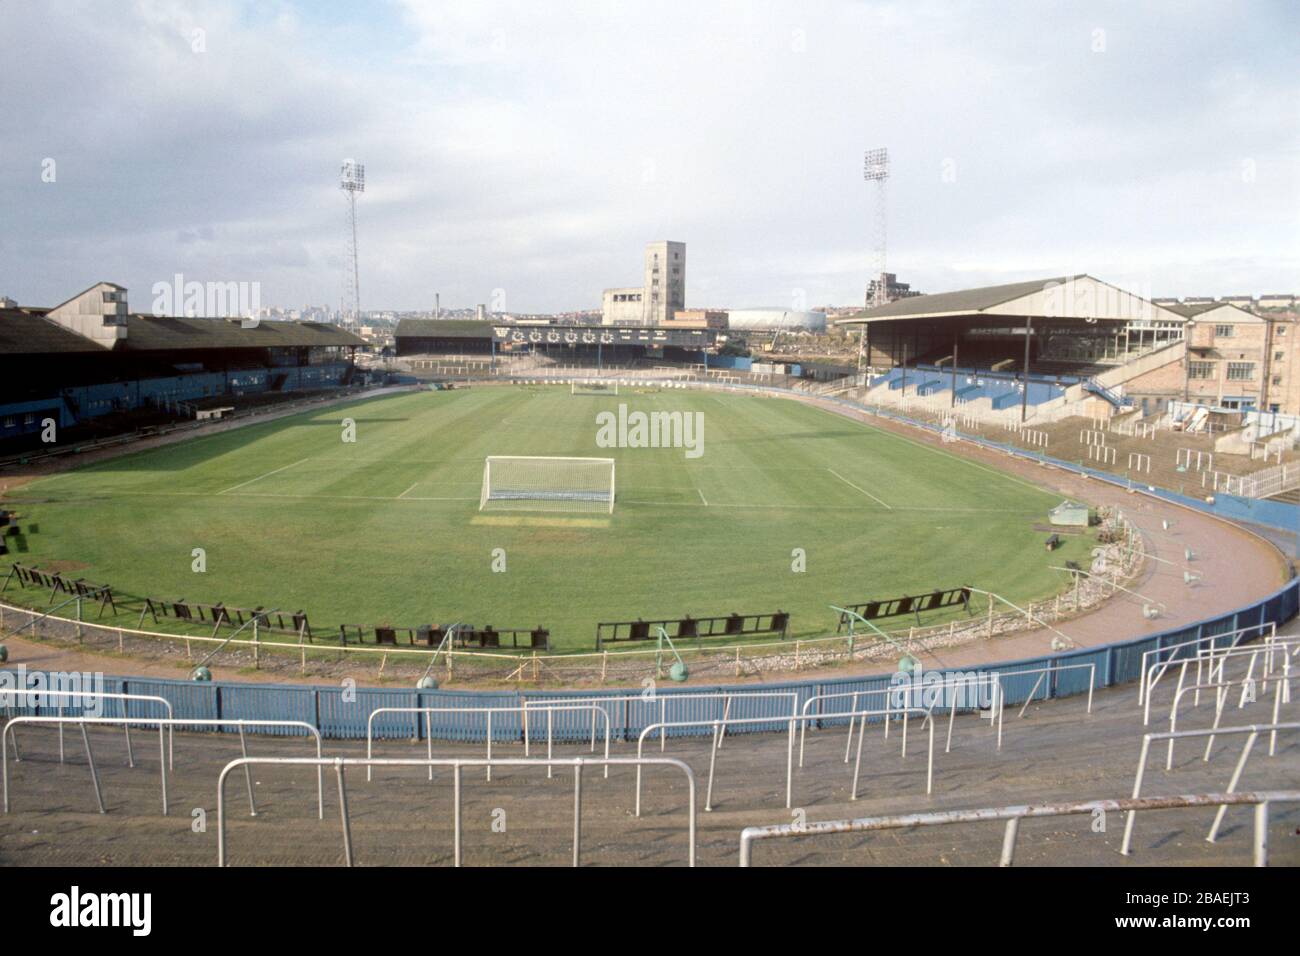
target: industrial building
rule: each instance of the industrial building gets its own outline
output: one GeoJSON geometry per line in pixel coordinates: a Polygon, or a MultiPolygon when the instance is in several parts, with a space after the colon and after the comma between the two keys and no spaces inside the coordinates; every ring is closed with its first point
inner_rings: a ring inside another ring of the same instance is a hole
{"type": "Polygon", "coordinates": [[[641,286],[604,289],[602,297],[602,326],[652,326],[668,323],[677,311],[685,308],[686,247],[684,242],[662,240],[647,243],[644,256],[643,282],[641,286]]]}
{"type": "Polygon", "coordinates": [[[674,328],[701,328],[724,329],[728,328],[728,312],[722,310],[685,309],[676,311],[666,324],[674,328]]]}
{"type": "Polygon", "coordinates": [[[602,298],[602,326],[637,326],[646,324],[643,300],[644,289],[641,287],[610,288],[603,291],[602,298]]]}
{"type": "Polygon", "coordinates": [[[895,301],[899,299],[918,296],[924,294],[919,291],[912,290],[910,284],[898,282],[895,273],[884,272],[869,281],[866,292],[866,303],[870,304],[879,302],[883,304],[895,301]]]}

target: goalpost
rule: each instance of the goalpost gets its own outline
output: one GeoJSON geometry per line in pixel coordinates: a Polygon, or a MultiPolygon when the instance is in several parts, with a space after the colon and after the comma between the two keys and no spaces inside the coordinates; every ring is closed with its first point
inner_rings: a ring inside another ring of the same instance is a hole
{"type": "Polygon", "coordinates": [[[619,395],[618,382],[602,382],[573,380],[571,384],[571,395],[619,395]]]}
{"type": "Polygon", "coordinates": [[[588,513],[612,513],[615,497],[615,460],[610,458],[539,457],[532,456],[490,456],[485,459],[479,510],[519,511],[523,510],[588,513]]]}

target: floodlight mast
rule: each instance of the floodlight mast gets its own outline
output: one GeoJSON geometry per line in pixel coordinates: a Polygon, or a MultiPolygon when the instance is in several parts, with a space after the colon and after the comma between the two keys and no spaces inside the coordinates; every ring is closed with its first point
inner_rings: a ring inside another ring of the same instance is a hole
{"type": "Polygon", "coordinates": [[[348,233],[345,260],[343,315],[345,324],[355,325],[359,318],[359,273],[357,249],[356,195],[365,189],[365,165],[347,158],[342,164],[340,175],[340,189],[344,192],[348,206],[348,233]]]}
{"type": "Polygon", "coordinates": [[[886,183],[889,173],[888,148],[866,150],[864,157],[864,181],[875,184],[875,212],[873,224],[873,268],[875,283],[874,295],[865,305],[872,307],[888,304],[888,295],[884,277],[887,264],[886,255],[887,226],[886,221],[886,183]]]}

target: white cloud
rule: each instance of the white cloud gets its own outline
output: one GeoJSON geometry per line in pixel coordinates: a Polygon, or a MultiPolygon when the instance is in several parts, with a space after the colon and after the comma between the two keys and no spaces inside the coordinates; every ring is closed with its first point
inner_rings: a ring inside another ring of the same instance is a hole
{"type": "Polygon", "coordinates": [[[860,174],[864,147],[890,146],[890,270],[927,290],[1079,270],[1149,284],[1159,294],[1227,293],[1290,286],[1300,264],[1296,52],[1285,43],[1285,7],[1262,4],[1230,12],[1214,6],[1045,10],[1039,5],[683,3],[653,5],[406,2],[340,22],[309,6],[208,3],[137,3],[127,14],[92,3],[0,7],[0,28],[7,39],[0,118],[8,142],[0,158],[0,292],[48,304],[102,277],[143,288],[179,270],[195,278],[259,280],[267,303],[338,302],[344,213],[335,175],[345,155],[367,163],[367,191],[360,202],[363,307],[427,308],[438,290],[444,303],[471,305],[503,287],[513,309],[595,308],[601,287],[637,282],[643,242],[668,237],[689,243],[688,303],[719,305],[785,301],[800,287],[812,303],[859,301],[869,261],[869,199],[860,174]],[[58,159],[58,183],[40,183],[40,160],[58,159]],[[1106,29],[1106,52],[1091,50],[1096,28],[1106,29]],[[195,29],[203,29],[204,53],[193,52],[195,29]]]}

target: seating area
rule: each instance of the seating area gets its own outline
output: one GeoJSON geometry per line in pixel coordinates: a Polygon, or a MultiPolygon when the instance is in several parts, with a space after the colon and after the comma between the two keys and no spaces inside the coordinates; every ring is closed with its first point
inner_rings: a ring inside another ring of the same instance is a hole
{"type": "MultiPolygon", "coordinates": [[[[974,401],[981,398],[989,398],[995,410],[1019,405],[1023,398],[1022,384],[1015,375],[958,367],[956,378],[958,399],[962,401],[974,401]]],[[[920,396],[937,395],[950,391],[953,383],[952,370],[926,366],[898,367],[869,381],[870,388],[885,384],[893,392],[907,387],[920,396]]],[[[1035,379],[1031,376],[1029,386],[1028,405],[1039,405],[1063,397],[1068,387],[1076,381],[1035,379]]]]}
{"type": "Polygon", "coordinates": [[[1038,358],[1031,363],[1031,371],[1040,375],[1079,380],[1086,379],[1111,369],[1116,366],[1080,360],[1054,359],[1038,358]]]}

